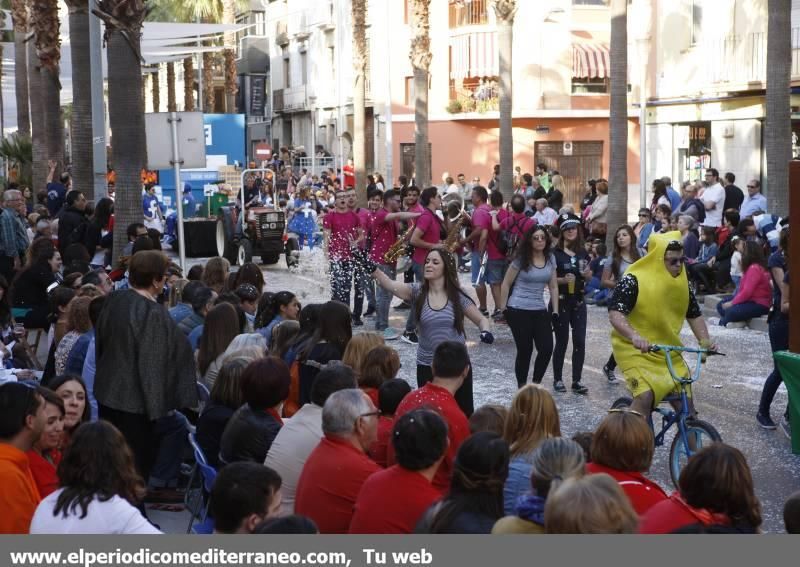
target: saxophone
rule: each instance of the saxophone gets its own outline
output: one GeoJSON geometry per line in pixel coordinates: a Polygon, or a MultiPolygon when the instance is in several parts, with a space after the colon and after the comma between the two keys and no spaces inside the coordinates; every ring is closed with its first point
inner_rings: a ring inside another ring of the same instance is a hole
{"type": "Polygon", "coordinates": [[[465,221],[465,216],[462,210],[462,212],[454,222],[451,219],[451,226],[444,242],[444,246],[447,251],[452,253],[458,248],[461,230],[465,221]]]}
{"type": "Polygon", "coordinates": [[[406,238],[408,235],[409,229],[399,235],[397,239],[385,253],[383,257],[384,263],[388,264],[392,264],[396,262],[398,258],[407,254],[407,245],[406,238]]]}

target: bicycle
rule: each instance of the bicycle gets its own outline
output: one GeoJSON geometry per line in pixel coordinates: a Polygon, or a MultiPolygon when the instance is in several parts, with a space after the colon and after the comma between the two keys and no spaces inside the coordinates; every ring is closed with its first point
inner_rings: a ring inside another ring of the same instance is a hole
{"type": "MultiPolygon", "coordinates": [[[[724,355],[718,352],[700,348],[664,345],[651,345],[650,352],[664,352],[666,356],[667,366],[673,380],[679,387],[680,391],[667,396],[659,402],[669,404],[680,401],[680,410],[676,411],[670,408],[653,407],[647,420],[654,433],[654,442],[656,447],[663,446],[666,434],[673,425],[677,425],[678,430],[673,439],[670,450],[670,475],[674,486],[678,489],[678,481],[681,471],[690,457],[705,446],[722,441],[720,434],[710,423],[690,416],[688,408],[688,386],[699,380],[703,356],[724,355]],[[685,377],[678,377],[671,358],[671,352],[697,354],[697,360],[694,371],[685,377]],[[661,414],[662,422],[660,433],[655,434],[653,419],[653,412],[661,414]],[[690,436],[694,442],[690,443],[690,436]]],[[[619,397],[612,405],[612,411],[629,407],[633,400],[629,397],[619,397]]]]}

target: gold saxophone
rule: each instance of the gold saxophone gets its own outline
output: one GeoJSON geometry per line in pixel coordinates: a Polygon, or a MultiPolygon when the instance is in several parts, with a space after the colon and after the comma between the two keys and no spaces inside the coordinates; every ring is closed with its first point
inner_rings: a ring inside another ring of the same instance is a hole
{"type": "Polygon", "coordinates": [[[388,264],[392,264],[396,262],[398,258],[407,254],[408,250],[407,251],[408,244],[406,240],[409,230],[406,230],[399,235],[397,239],[385,253],[383,257],[384,263],[388,264]]]}
{"type": "Polygon", "coordinates": [[[449,230],[445,241],[444,242],[444,246],[446,250],[452,253],[458,248],[460,237],[460,232],[465,221],[465,216],[462,210],[456,221],[451,221],[451,226],[449,230]]]}

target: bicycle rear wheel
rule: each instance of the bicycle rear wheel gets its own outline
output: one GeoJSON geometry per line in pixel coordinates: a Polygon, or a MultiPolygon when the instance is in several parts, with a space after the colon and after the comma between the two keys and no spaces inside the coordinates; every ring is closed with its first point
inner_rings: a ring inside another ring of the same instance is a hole
{"type": "Polygon", "coordinates": [[[687,450],[679,430],[676,433],[673,439],[670,450],[670,471],[672,482],[676,489],[678,488],[678,481],[681,472],[688,461],[689,457],[704,447],[708,446],[713,443],[722,441],[721,436],[713,426],[707,422],[695,419],[686,419],[686,428],[687,442],[695,448],[687,450]]]}

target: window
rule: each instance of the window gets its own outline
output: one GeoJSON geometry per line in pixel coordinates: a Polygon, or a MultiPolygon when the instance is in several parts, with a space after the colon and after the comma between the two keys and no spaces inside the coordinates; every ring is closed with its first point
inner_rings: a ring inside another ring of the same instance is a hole
{"type": "Polygon", "coordinates": [[[410,77],[405,77],[405,105],[410,106],[414,105],[415,98],[414,85],[414,76],[410,77]]]}
{"type": "Polygon", "coordinates": [[[593,78],[577,78],[573,77],[572,79],[571,90],[572,94],[607,94],[609,91],[609,79],[593,78]]]}
{"type": "Polygon", "coordinates": [[[254,30],[254,34],[260,36],[267,36],[266,27],[266,21],[264,12],[254,12],[253,14],[254,18],[253,18],[255,25],[253,28],[254,30]]]}
{"type": "Polygon", "coordinates": [[[572,0],[572,4],[578,6],[603,6],[608,4],[608,0],[572,0]]]}
{"type": "Polygon", "coordinates": [[[284,88],[288,88],[291,87],[291,67],[290,56],[288,51],[288,47],[284,46],[282,48],[283,68],[284,88]]]}
{"type": "Polygon", "coordinates": [[[335,77],[337,71],[336,66],[335,47],[331,46],[332,47],[328,47],[328,68],[330,72],[330,76],[335,77]]]}
{"type": "Polygon", "coordinates": [[[465,26],[478,25],[486,25],[489,21],[489,0],[473,0],[469,2],[450,3],[449,8],[449,28],[452,29],[465,26]]]}
{"type": "Polygon", "coordinates": [[[301,84],[304,84],[308,82],[307,56],[307,54],[304,50],[300,53],[301,65],[301,84]]]}
{"type": "Polygon", "coordinates": [[[703,29],[703,11],[702,0],[693,0],[692,5],[692,31],[691,44],[694,45],[700,41],[703,29]]]}

